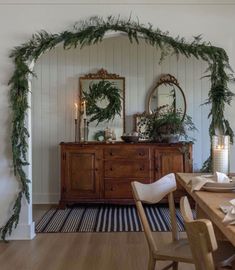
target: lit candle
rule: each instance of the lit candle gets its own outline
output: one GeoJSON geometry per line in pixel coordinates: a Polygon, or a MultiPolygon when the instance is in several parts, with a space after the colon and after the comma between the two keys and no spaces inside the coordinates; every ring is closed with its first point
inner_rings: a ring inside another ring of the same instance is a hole
{"type": "Polygon", "coordinates": [[[229,162],[228,157],[228,149],[227,149],[220,145],[219,145],[214,149],[213,154],[213,171],[216,172],[221,172],[227,174],[228,174],[228,166],[229,162]]]}
{"type": "Polygon", "coordinates": [[[74,107],[75,105],[74,109],[76,110],[74,110],[75,114],[75,119],[78,119],[78,104],[76,103],[74,103],[74,107]]]}
{"type": "Polygon", "coordinates": [[[83,118],[86,119],[87,118],[86,111],[86,101],[84,99],[83,106],[83,111],[84,109],[83,118]]]}

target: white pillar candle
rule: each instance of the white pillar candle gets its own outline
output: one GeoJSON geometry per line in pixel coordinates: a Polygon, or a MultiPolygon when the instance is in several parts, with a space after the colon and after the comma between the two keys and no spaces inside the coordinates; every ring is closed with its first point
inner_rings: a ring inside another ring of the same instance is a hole
{"type": "Polygon", "coordinates": [[[83,118],[86,119],[87,118],[86,111],[86,101],[84,99],[83,106],[83,111],[84,109],[83,118]]]}
{"type": "Polygon", "coordinates": [[[212,150],[213,168],[213,172],[219,172],[227,174],[229,173],[229,137],[227,136],[213,136],[212,141],[212,150]]]}
{"type": "Polygon", "coordinates": [[[74,103],[74,107],[75,105],[74,110],[74,118],[77,119],[78,119],[78,104],[76,103],[74,103]]]}
{"type": "Polygon", "coordinates": [[[228,149],[219,148],[219,147],[215,149],[214,148],[213,155],[213,171],[216,172],[221,172],[227,174],[228,174],[228,170],[229,168],[228,163],[229,165],[228,154],[228,149]]]}

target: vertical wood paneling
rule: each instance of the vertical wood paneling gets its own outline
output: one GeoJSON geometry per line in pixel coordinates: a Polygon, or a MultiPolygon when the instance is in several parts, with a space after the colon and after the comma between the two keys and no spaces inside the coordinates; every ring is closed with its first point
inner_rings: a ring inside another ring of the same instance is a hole
{"type": "Polygon", "coordinates": [[[48,187],[49,191],[49,194],[56,193],[58,194],[59,190],[59,185],[58,180],[59,176],[57,167],[58,147],[58,146],[54,144],[54,141],[57,140],[57,125],[58,117],[57,119],[58,106],[58,102],[57,104],[58,99],[57,94],[58,96],[57,87],[57,80],[58,76],[57,71],[57,51],[53,49],[49,55],[50,66],[49,75],[49,89],[50,87],[49,94],[49,138],[49,165],[50,163],[49,172],[49,178],[52,181],[48,181],[49,185],[48,187]]]}
{"type": "MultiPolygon", "coordinates": [[[[145,66],[145,79],[146,83],[145,87],[146,95],[149,96],[149,94],[154,86],[154,85],[160,74],[156,74],[156,76],[154,76],[154,72],[153,70],[155,59],[153,59],[153,53],[154,49],[153,47],[146,44],[145,45],[145,62],[144,60],[145,66]]],[[[148,112],[148,107],[147,109],[148,103],[146,99],[146,108],[148,112]]]]}
{"type": "Polygon", "coordinates": [[[193,60],[194,69],[193,67],[194,72],[193,79],[193,87],[194,85],[193,98],[194,102],[193,103],[193,111],[194,109],[193,116],[194,122],[197,127],[199,131],[200,132],[194,132],[194,139],[196,136],[197,140],[197,147],[194,148],[194,157],[198,157],[195,160],[196,164],[194,165],[195,170],[200,170],[202,162],[202,155],[201,157],[202,149],[202,132],[201,113],[198,112],[201,111],[201,95],[202,91],[201,86],[201,67],[200,62],[193,58],[194,62],[193,60]]]}
{"type": "Polygon", "coordinates": [[[137,84],[138,88],[137,97],[137,103],[136,112],[142,112],[145,110],[146,98],[146,92],[145,88],[146,82],[145,73],[146,69],[145,60],[146,55],[145,48],[145,43],[141,41],[137,48],[137,84]]]}
{"type": "MultiPolygon", "coordinates": [[[[43,57],[42,62],[42,70],[41,74],[42,82],[42,87],[41,106],[42,116],[40,120],[42,121],[42,128],[41,132],[42,140],[42,180],[43,178],[42,184],[42,188],[41,192],[43,193],[45,189],[49,194],[49,186],[51,181],[49,172],[49,168],[48,164],[50,164],[49,156],[50,152],[49,138],[50,134],[49,135],[50,129],[50,103],[49,105],[50,97],[50,89],[49,85],[50,79],[50,73],[49,75],[50,69],[50,58],[48,57],[43,57]],[[49,181],[45,181],[44,179],[50,179],[49,181]]],[[[32,90],[33,92],[33,87],[32,90]]]]}
{"type": "Polygon", "coordinates": [[[208,118],[209,113],[211,108],[211,105],[206,105],[204,104],[205,102],[208,98],[208,94],[210,87],[210,85],[209,78],[202,78],[202,77],[206,75],[205,72],[208,67],[208,66],[205,62],[201,62],[201,86],[202,91],[201,96],[201,103],[202,105],[200,109],[201,109],[201,131],[203,140],[201,144],[202,146],[203,151],[201,151],[201,156],[202,162],[206,161],[209,156],[210,152],[210,146],[209,148],[210,142],[209,133],[208,131],[210,122],[208,118]]]}
{"type": "Polygon", "coordinates": [[[33,171],[32,178],[32,182],[33,194],[40,194],[42,191],[42,138],[41,134],[42,128],[42,123],[41,119],[42,117],[41,102],[42,92],[42,88],[41,81],[42,83],[41,69],[42,67],[41,62],[40,64],[36,64],[35,68],[35,72],[37,75],[37,79],[34,79],[32,87],[33,88],[32,103],[32,124],[33,122],[32,129],[32,150],[33,156],[32,173],[33,171]],[[37,104],[34,104],[36,100],[37,104]]]}
{"type": "Polygon", "coordinates": [[[195,169],[199,169],[209,153],[208,121],[207,117],[209,106],[200,106],[207,97],[209,86],[207,79],[201,80],[202,72],[207,68],[205,64],[192,58],[187,59],[181,55],[178,60],[175,56],[167,56],[163,62],[159,65],[160,52],[143,41],[131,44],[126,37],[105,39],[102,43],[86,47],[81,50],[78,48],[65,51],[61,46],[43,55],[36,64],[35,69],[37,76],[32,83],[32,106],[33,146],[33,203],[45,203],[58,202],[60,189],[59,142],[64,141],[74,141],[74,117],[73,113],[74,103],[78,100],[79,77],[90,72],[94,72],[103,67],[111,73],[116,73],[126,78],[126,126],[129,133],[133,128],[133,114],[147,110],[147,96],[162,73],[170,73],[177,78],[185,94],[187,102],[187,113],[192,116],[199,131],[194,134],[197,139],[194,149],[194,161],[195,169]]]}

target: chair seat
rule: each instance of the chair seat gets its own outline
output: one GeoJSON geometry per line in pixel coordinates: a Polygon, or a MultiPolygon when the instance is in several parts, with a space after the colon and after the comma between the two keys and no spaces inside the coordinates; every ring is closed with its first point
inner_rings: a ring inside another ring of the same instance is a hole
{"type": "Polygon", "coordinates": [[[162,244],[158,251],[154,254],[154,257],[159,260],[168,260],[172,261],[172,260],[180,262],[191,263],[193,263],[193,260],[191,250],[188,241],[185,239],[181,239],[177,241],[176,241],[166,244],[162,244]]]}
{"type": "Polygon", "coordinates": [[[213,252],[213,258],[216,266],[220,266],[221,267],[226,266],[230,263],[235,259],[235,248],[230,242],[226,241],[218,241],[217,240],[218,248],[217,250],[213,252]]]}

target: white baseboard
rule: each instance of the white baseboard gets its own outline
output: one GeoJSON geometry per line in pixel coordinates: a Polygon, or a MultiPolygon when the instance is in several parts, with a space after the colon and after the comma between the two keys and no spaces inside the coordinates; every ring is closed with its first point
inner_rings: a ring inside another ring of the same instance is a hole
{"type": "Polygon", "coordinates": [[[60,199],[60,193],[33,193],[32,198],[33,205],[34,204],[58,204],[60,199]]]}
{"type": "Polygon", "coordinates": [[[6,240],[30,240],[34,238],[36,236],[35,231],[35,223],[33,222],[30,224],[18,224],[17,228],[13,230],[11,235],[7,237],[6,236],[6,240]]]}

